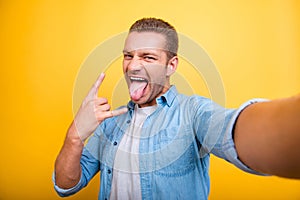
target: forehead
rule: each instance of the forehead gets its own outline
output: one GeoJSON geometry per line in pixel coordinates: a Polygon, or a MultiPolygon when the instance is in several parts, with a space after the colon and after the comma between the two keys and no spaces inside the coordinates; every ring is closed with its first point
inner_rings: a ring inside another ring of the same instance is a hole
{"type": "Polygon", "coordinates": [[[154,49],[167,50],[166,47],[166,42],[165,38],[162,34],[153,32],[130,32],[125,41],[124,50],[124,51],[129,52],[144,49],[154,49]]]}

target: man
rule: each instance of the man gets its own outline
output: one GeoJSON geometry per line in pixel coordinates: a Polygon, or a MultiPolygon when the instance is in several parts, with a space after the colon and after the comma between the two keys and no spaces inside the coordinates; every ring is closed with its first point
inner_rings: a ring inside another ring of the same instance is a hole
{"type": "Polygon", "coordinates": [[[134,23],[131,27],[124,46],[123,70],[128,86],[131,100],[126,107],[111,112],[107,99],[96,95],[104,78],[103,72],[99,77],[84,100],[74,120],[68,130],[64,144],[56,160],[54,179],[56,192],[62,196],[67,196],[75,193],[85,186],[96,173],[101,171],[101,183],[99,195],[99,199],[207,199],[209,192],[209,154],[212,153],[232,163],[244,171],[257,174],[271,174],[293,178],[300,178],[300,152],[298,148],[300,140],[300,96],[272,101],[254,100],[247,102],[237,109],[224,109],[210,100],[199,96],[186,96],[178,93],[175,86],[170,86],[170,76],[175,72],[178,62],[177,52],[178,46],[178,38],[175,29],[168,23],[162,20],[153,18],[144,18],[134,23]],[[94,133],[85,147],[84,141],[94,133]]]}

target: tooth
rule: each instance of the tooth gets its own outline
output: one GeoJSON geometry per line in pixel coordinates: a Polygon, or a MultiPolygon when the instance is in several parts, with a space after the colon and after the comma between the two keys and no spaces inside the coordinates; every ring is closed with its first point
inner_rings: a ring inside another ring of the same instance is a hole
{"type": "Polygon", "coordinates": [[[145,79],[137,77],[132,77],[129,79],[133,80],[138,81],[145,81],[145,79]]]}

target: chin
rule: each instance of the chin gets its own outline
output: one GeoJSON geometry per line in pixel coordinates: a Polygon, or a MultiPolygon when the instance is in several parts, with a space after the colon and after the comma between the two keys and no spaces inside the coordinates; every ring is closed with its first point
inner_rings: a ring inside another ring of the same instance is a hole
{"type": "Polygon", "coordinates": [[[147,100],[147,98],[143,97],[141,99],[136,101],[131,99],[133,103],[134,102],[136,104],[137,104],[141,107],[151,106],[156,104],[156,99],[152,100],[148,101],[150,100],[147,100]]]}
{"type": "Polygon", "coordinates": [[[140,99],[141,100],[134,100],[132,99],[130,100],[136,104],[140,105],[147,104],[147,101],[144,101],[140,99]]]}

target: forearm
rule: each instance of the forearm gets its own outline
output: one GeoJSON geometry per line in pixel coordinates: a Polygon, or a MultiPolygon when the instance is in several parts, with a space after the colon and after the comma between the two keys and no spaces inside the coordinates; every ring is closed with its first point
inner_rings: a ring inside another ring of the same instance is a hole
{"type": "Polygon", "coordinates": [[[234,139],[239,158],[248,166],[258,171],[279,176],[294,178],[300,178],[300,99],[300,95],[294,97],[266,102],[253,104],[245,109],[240,115],[237,121],[234,133],[234,139]]]}
{"type": "Polygon", "coordinates": [[[74,124],[72,123],[68,131],[62,148],[56,160],[55,165],[55,175],[56,185],[61,188],[66,189],[70,188],[74,186],[79,182],[81,175],[81,171],[80,160],[82,152],[84,145],[77,133],[74,124]]]}

